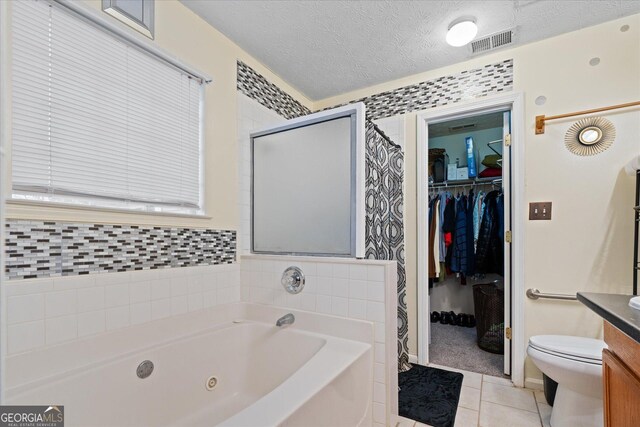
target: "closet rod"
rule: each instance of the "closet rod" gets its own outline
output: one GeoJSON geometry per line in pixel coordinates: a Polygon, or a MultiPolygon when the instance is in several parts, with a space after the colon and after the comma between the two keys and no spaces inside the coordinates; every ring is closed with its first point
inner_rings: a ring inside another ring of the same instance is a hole
{"type": "Polygon", "coordinates": [[[484,180],[483,181],[477,180],[471,180],[467,182],[463,183],[450,184],[447,182],[430,184],[429,186],[431,189],[436,188],[453,188],[466,187],[470,187],[478,185],[497,185],[502,183],[502,178],[494,178],[496,179],[484,180]]]}
{"type": "Polygon", "coordinates": [[[545,115],[538,115],[535,119],[536,123],[535,128],[535,133],[536,135],[545,133],[545,123],[546,121],[570,117],[595,113],[599,112],[631,107],[636,106],[640,106],[640,101],[633,102],[625,103],[610,106],[575,112],[546,117],[545,115]]]}

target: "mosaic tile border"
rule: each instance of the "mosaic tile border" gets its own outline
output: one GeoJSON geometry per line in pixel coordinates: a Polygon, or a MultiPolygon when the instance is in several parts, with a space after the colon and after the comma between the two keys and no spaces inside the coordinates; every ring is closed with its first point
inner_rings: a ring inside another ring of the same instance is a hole
{"type": "Polygon", "coordinates": [[[236,231],[186,228],[136,226],[46,221],[8,220],[6,224],[6,252],[5,271],[9,279],[22,279],[79,275],[96,273],[115,272],[208,265],[230,264],[236,261],[236,231]]]}
{"type": "Polygon", "coordinates": [[[276,112],[287,119],[295,118],[304,115],[311,114],[310,110],[276,85],[270,82],[263,76],[241,61],[237,61],[237,89],[251,98],[256,100],[264,106],[276,112]]]}
{"type": "MultiPolygon", "coordinates": [[[[366,107],[367,119],[374,120],[455,103],[465,100],[480,98],[489,95],[512,90],[513,84],[513,60],[509,59],[501,62],[486,65],[480,68],[462,71],[462,72],[379,93],[366,97],[354,100],[342,105],[358,102],[363,102],[366,107]]],[[[334,108],[341,105],[337,105],[328,108],[334,108]]]]}
{"type": "MultiPolygon", "coordinates": [[[[362,102],[366,105],[367,119],[374,120],[445,105],[498,93],[513,90],[513,59],[508,59],[503,61],[422,82],[375,94],[348,102],[351,103],[362,102]]],[[[243,62],[237,61],[237,87],[241,92],[288,119],[297,117],[311,113],[311,111],[243,62]]],[[[327,108],[334,108],[341,105],[337,105],[327,108]]]]}

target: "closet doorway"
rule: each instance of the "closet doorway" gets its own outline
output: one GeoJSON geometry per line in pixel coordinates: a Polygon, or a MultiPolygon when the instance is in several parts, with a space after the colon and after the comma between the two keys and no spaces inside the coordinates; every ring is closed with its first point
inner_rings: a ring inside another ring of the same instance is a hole
{"type": "MultiPolygon", "coordinates": [[[[513,118],[513,103],[456,111],[448,114],[423,116],[418,122],[419,173],[418,180],[419,205],[418,210],[418,276],[419,364],[432,364],[495,376],[512,377],[514,319],[513,256],[512,252],[514,207],[512,178],[514,167],[512,160],[513,118]]],[[[520,378],[513,378],[517,386],[520,378]]]]}

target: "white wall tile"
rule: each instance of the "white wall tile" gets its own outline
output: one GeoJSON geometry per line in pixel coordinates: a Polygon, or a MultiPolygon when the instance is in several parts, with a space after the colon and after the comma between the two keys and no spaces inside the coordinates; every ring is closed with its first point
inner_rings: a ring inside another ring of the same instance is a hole
{"type": "Polygon", "coordinates": [[[179,296],[187,295],[188,291],[188,286],[187,282],[184,277],[172,277],[171,280],[171,298],[179,296]]]}
{"type": "Polygon", "coordinates": [[[78,312],[80,313],[90,311],[100,310],[105,308],[105,288],[102,286],[93,286],[95,287],[84,288],[78,289],[77,293],[78,303],[78,312]]]}
{"type": "Polygon", "coordinates": [[[106,326],[107,330],[112,330],[121,328],[126,327],[130,325],[130,308],[127,304],[127,306],[108,308],[106,311],[106,326]]]}
{"type": "Polygon", "coordinates": [[[64,291],[47,293],[45,297],[45,314],[47,318],[57,317],[65,315],[74,314],[77,312],[77,291],[74,289],[64,291]]]}
{"type": "Polygon", "coordinates": [[[371,301],[384,302],[385,294],[385,286],[384,282],[370,281],[367,284],[367,299],[371,301]]]}
{"type": "Polygon", "coordinates": [[[153,283],[152,281],[144,281],[130,284],[130,300],[131,304],[146,302],[151,301],[151,287],[153,283]]]}
{"type": "Polygon", "coordinates": [[[44,295],[37,293],[39,294],[13,296],[8,298],[7,307],[7,320],[9,324],[39,320],[43,319],[45,315],[44,300],[44,295]]]}
{"type": "Polygon", "coordinates": [[[317,282],[316,293],[319,295],[324,295],[328,296],[332,295],[332,278],[323,276],[321,276],[317,278],[317,282]]]}
{"type": "Polygon", "coordinates": [[[385,322],[385,307],[384,303],[380,302],[368,301],[367,304],[367,320],[377,322],[385,322]]]}
{"type": "Polygon", "coordinates": [[[385,380],[385,365],[382,363],[374,363],[374,381],[381,382],[383,383],[385,380]]]}
{"type": "Polygon", "coordinates": [[[152,320],[155,320],[171,316],[171,298],[161,299],[152,301],[151,306],[151,314],[152,320]]]}
{"type": "Polygon", "coordinates": [[[358,264],[350,264],[349,267],[349,277],[350,279],[361,280],[367,280],[367,267],[366,265],[358,264]]]}
{"type": "Polygon", "coordinates": [[[211,290],[209,291],[203,292],[203,308],[209,308],[215,306],[217,303],[217,291],[215,290],[211,290]]]}
{"type": "Polygon", "coordinates": [[[367,267],[367,280],[371,281],[384,282],[385,278],[385,270],[383,266],[376,266],[370,265],[368,266],[367,267]]]}
{"type": "Polygon", "coordinates": [[[8,343],[8,352],[11,354],[19,353],[43,346],[45,343],[45,324],[43,320],[38,321],[23,323],[8,326],[8,335],[7,339],[8,343]]]}
{"type": "Polygon", "coordinates": [[[317,295],[316,300],[316,311],[320,313],[327,314],[331,314],[332,310],[331,309],[331,297],[326,295],[317,295]]]}
{"type": "Polygon", "coordinates": [[[374,382],[373,401],[385,404],[386,402],[386,388],[384,384],[379,382],[374,382]]]}
{"type": "Polygon", "coordinates": [[[188,300],[186,295],[178,295],[180,296],[175,296],[171,298],[171,312],[173,316],[178,315],[186,313],[188,310],[188,300]]]}
{"type": "Polygon", "coordinates": [[[348,317],[362,320],[366,320],[367,310],[367,305],[366,301],[362,300],[354,299],[348,299],[349,308],[348,317]]]}
{"type": "Polygon", "coordinates": [[[352,298],[366,300],[367,298],[367,282],[363,280],[349,280],[349,285],[348,283],[349,289],[348,294],[349,298],[352,298]]]}
{"type": "Polygon", "coordinates": [[[78,336],[80,337],[100,333],[106,331],[106,314],[104,310],[93,311],[85,312],[78,314],[78,336]]]}
{"type": "Polygon", "coordinates": [[[332,277],[332,264],[328,263],[318,263],[317,266],[317,275],[321,277],[332,277]]]}
{"type": "Polygon", "coordinates": [[[203,308],[203,302],[202,293],[200,292],[201,293],[196,293],[188,295],[188,311],[190,312],[200,310],[203,308]]]}
{"type": "Polygon", "coordinates": [[[376,402],[374,402],[373,405],[373,418],[375,422],[381,423],[385,423],[386,421],[386,409],[384,404],[376,402]]]}
{"type": "Polygon", "coordinates": [[[332,278],[332,296],[342,297],[346,298],[349,294],[349,283],[348,279],[344,278],[332,278]]]}
{"type": "Polygon", "coordinates": [[[167,278],[161,278],[155,281],[151,287],[151,299],[156,300],[170,298],[171,294],[171,280],[167,278]]]}
{"type": "Polygon", "coordinates": [[[94,275],[66,276],[54,278],[54,290],[61,290],[76,289],[84,287],[90,287],[96,285],[96,278],[102,276],[106,276],[110,274],[96,274],[94,275]]]}
{"type": "Polygon", "coordinates": [[[49,345],[71,340],[77,338],[78,332],[78,319],[77,315],[72,315],[68,316],[65,316],[48,319],[46,321],[46,330],[45,334],[46,340],[46,344],[49,345]]]}
{"type": "MultiPolygon", "coordinates": [[[[107,331],[214,306],[221,303],[240,302],[240,269],[238,264],[227,265],[176,268],[120,273],[108,273],[21,281],[17,286],[12,284],[6,287],[8,297],[7,322],[12,331],[8,335],[8,351],[12,354],[107,331]],[[31,337],[22,337],[21,333],[29,333],[31,337]],[[223,289],[217,289],[220,282],[223,289]],[[171,298],[172,291],[177,295],[171,298]],[[15,328],[10,326],[23,325],[15,328]]],[[[315,299],[307,299],[306,307],[315,307],[315,299]]]]}
{"type": "Polygon", "coordinates": [[[132,304],[130,308],[130,321],[131,325],[139,324],[147,322],[151,320],[151,302],[141,302],[143,303],[132,304]]]}
{"type": "Polygon", "coordinates": [[[49,292],[53,290],[53,279],[25,279],[18,281],[8,281],[4,283],[5,295],[10,296],[25,295],[49,292]]]}
{"type": "Polygon", "coordinates": [[[332,314],[339,316],[348,317],[348,298],[337,297],[333,296],[332,299],[332,314]]]}
{"type": "Polygon", "coordinates": [[[348,279],[349,277],[349,265],[347,264],[343,264],[335,263],[337,264],[332,264],[332,277],[337,278],[341,278],[348,279]]]}
{"type": "Polygon", "coordinates": [[[107,286],[105,288],[105,307],[108,308],[117,307],[127,305],[129,305],[130,301],[130,291],[128,282],[122,284],[118,284],[107,286]]]}

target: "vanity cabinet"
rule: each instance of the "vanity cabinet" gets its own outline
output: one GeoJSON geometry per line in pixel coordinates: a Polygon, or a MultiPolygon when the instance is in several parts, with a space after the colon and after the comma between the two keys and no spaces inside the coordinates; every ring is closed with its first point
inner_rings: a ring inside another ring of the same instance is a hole
{"type": "Polygon", "coordinates": [[[603,352],[604,417],[606,427],[635,427],[640,426],[640,343],[631,338],[607,321],[604,321],[604,339],[608,346],[603,352]]]}

